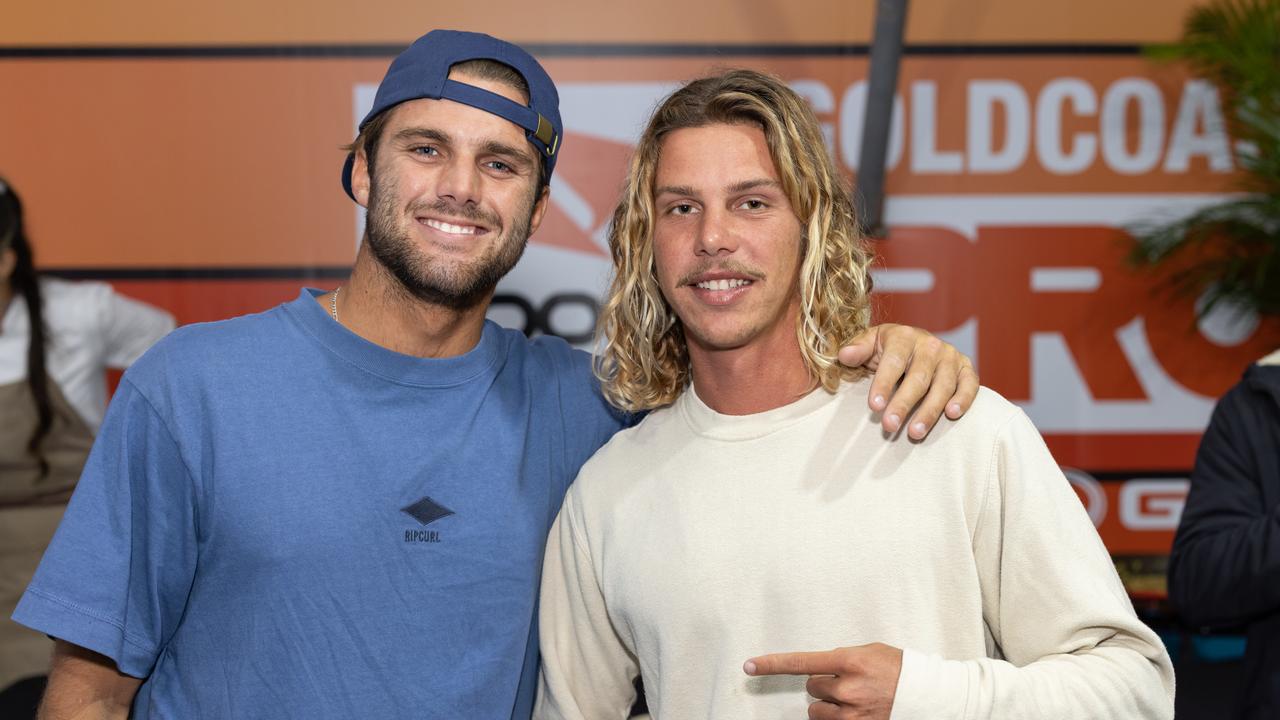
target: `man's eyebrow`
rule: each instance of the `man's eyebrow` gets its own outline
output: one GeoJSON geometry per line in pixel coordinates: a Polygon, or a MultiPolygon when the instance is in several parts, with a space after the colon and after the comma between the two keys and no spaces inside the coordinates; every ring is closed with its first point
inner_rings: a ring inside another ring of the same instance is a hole
{"type": "Polygon", "coordinates": [[[758,178],[744,181],[732,185],[727,189],[732,193],[738,193],[762,187],[767,187],[777,189],[781,188],[780,182],[769,178],[758,178]]]}
{"type": "MultiPolygon", "coordinates": [[[[756,178],[735,183],[727,188],[728,192],[735,194],[762,187],[780,189],[781,185],[777,180],[766,178],[756,178]]],[[[697,194],[692,187],[668,185],[656,188],[654,192],[655,197],[666,194],[695,197],[697,194]]]]}
{"type": "Polygon", "coordinates": [[[498,141],[489,141],[484,143],[481,149],[483,153],[499,155],[516,159],[530,165],[534,162],[534,158],[532,154],[524,149],[517,147],[498,141]]]}
{"type": "Polygon", "coordinates": [[[447,133],[433,128],[415,127],[410,127],[399,130],[395,133],[393,137],[396,141],[415,140],[426,140],[448,145],[450,143],[450,139],[447,133]]]}
{"type": "Polygon", "coordinates": [[[666,194],[684,196],[695,196],[696,194],[692,188],[688,186],[662,186],[654,189],[654,197],[661,195],[666,194]]]}

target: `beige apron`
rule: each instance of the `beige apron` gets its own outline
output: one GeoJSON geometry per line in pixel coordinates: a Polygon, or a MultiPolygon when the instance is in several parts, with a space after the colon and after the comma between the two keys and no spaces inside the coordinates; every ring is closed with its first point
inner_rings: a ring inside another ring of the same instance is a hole
{"type": "Polygon", "coordinates": [[[59,522],[92,445],[93,434],[85,422],[68,403],[54,382],[49,385],[54,418],[50,432],[42,443],[50,473],[41,479],[37,460],[26,449],[37,420],[35,406],[28,385],[23,381],[0,386],[0,690],[20,679],[47,673],[53,643],[47,637],[17,624],[9,618],[31,578],[59,522]]]}

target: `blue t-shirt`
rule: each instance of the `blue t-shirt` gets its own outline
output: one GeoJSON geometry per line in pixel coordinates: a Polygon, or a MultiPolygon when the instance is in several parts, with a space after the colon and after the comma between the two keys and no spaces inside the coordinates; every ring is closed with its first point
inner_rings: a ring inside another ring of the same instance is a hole
{"type": "Polygon", "coordinates": [[[622,425],[590,375],[589,357],[555,338],[532,340],[488,322],[475,349],[454,359],[423,359],[397,354],[361,339],[334,321],[306,290],[298,299],[265,313],[177,330],[134,365],[122,381],[65,518],[13,618],[27,626],[111,657],[125,674],[146,679],[133,705],[135,718],[528,718],[537,672],[536,599],[545,537],[578,467],[622,425]]]}

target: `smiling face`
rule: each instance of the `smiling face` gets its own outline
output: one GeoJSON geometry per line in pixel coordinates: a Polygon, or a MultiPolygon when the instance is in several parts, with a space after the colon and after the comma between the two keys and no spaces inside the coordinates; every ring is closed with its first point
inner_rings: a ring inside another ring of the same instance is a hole
{"type": "Polygon", "coordinates": [[[751,347],[770,352],[792,349],[798,344],[796,330],[799,314],[798,276],[802,253],[801,226],[784,192],[762,131],[752,124],[718,124],[674,130],[662,140],[654,181],[654,257],[661,292],[683,324],[690,355],[751,347]]]}
{"type": "MultiPolygon", "coordinates": [[[[368,208],[367,241],[374,258],[391,272],[408,292],[424,301],[455,309],[468,309],[488,299],[497,283],[518,261],[530,235],[540,223],[548,201],[545,189],[537,198],[539,162],[523,131],[513,123],[482,110],[448,100],[421,99],[405,102],[391,110],[378,143],[372,179],[365,155],[357,152],[351,185],[357,201],[368,208]]],[[[502,83],[451,72],[451,79],[481,87],[523,104],[527,101],[516,89],[502,83]]]]}

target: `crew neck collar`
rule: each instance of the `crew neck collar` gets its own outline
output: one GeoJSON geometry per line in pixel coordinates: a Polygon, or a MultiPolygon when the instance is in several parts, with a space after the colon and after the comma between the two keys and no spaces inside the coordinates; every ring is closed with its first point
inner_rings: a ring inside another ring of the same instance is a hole
{"type": "Polygon", "coordinates": [[[496,363],[503,354],[505,339],[500,327],[486,319],[480,340],[471,350],[461,355],[444,358],[421,358],[396,352],[371,342],[352,332],[332,317],[315,299],[326,291],[313,288],[304,288],[297,299],[284,305],[285,312],[323,346],[357,367],[391,381],[408,385],[441,387],[461,384],[483,373],[496,363]]]}
{"type": "Polygon", "coordinates": [[[805,395],[788,404],[762,412],[745,415],[729,415],[720,413],[711,408],[697,395],[696,389],[691,383],[675,404],[675,408],[684,418],[696,433],[710,438],[731,441],[756,439],[784,429],[835,401],[837,396],[819,386],[805,395]]]}

